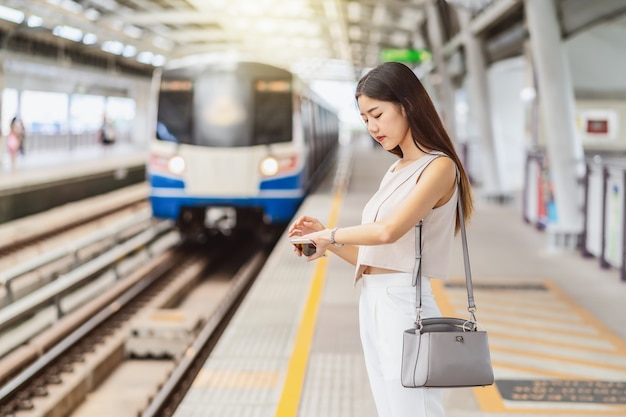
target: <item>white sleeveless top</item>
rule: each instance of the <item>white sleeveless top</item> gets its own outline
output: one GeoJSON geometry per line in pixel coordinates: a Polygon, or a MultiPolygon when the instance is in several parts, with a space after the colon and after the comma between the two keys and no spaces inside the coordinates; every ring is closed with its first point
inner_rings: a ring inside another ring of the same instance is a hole
{"type": "MultiPolygon", "coordinates": [[[[432,209],[423,220],[422,233],[422,276],[433,278],[447,278],[454,237],[458,194],[458,184],[450,199],[442,206],[432,209]]],[[[400,160],[393,163],[382,179],[379,189],[371,198],[365,206],[362,213],[362,224],[370,223],[387,218],[413,189],[424,169],[435,159],[439,157],[447,157],[443,152],[433,151],[399,170],[394,171],[400,160]]],[[[390,244],[370,246],[360,246],[356,267],[355,283],[361,278],[366,266],[370,266],[405,272],[412,274],[415,262],[415,228],[413,227],[404,235],[395,242],[390,244]]]]}

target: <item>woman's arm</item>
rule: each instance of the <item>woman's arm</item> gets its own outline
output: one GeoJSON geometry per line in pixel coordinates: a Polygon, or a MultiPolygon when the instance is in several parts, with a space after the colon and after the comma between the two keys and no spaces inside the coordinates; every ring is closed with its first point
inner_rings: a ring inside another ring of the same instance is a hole
{"type": "MultiPolygon", "coordinates": [[[[290,226],[288,235],[289,237],[305,235],[319,231],[327,230],[323,224],[318,219],[307,216],[301,216],[290,226]]],[[[324,250],[329,250],[352,265],[356,265],[358,253],[358,247],[353,245],[345,245],[341,247],[330,245],[324,250]]],[[[294,247],[294,251],[299,257],[303,254],[294,247]]],[[[320,255],[324,255],[322,251],[320,255]]],[[[316,259],[320,256],[315,257],[316,259]]]]}
{"type": "Polygon", "coordinates": [[[431,162],[421,175],[414,188],[404,201],[385,219],[372,223],[340,228],[335,234],[335,242],[346,244],[345,248],[336,248],[330,244],[330,229],[326,229],[320,224],[314,229],[302,230],[303,236],[312,240],[317,245],[317,252],[306,259],[313,260],[321,257],[326,250],[331,250],[351,263],[356,264],[357,250],[343,253],[336,249],[344,249],[350,245],[377,245],[393,243],[405,234],[432,210],[448,201],[454,193],[456,181],[456,169],[452,159],[441,157],[431,162]]]}

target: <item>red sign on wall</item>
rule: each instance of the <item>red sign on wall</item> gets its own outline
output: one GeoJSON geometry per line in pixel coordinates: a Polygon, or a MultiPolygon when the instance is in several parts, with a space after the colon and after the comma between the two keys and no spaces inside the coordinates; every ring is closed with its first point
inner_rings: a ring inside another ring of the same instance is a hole
{"type": "Polygon", "coordinates": [[[588,119],[587,122],[587,133],[604,134],[608,133],[608,119],[588,119]]]}

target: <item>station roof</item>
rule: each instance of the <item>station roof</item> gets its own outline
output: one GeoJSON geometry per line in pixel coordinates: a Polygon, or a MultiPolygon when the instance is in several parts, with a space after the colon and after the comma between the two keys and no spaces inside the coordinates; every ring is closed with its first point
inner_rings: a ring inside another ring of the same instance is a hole
{"type": "MultiPolygon", "coordinates": [[[[304,79],[355,80],[368,68],[388,59],[382,56],[389,51],[428,51],[432,48],[428,27],[428,10],[437,9],[444,43],[442,51],[449,58],[452,77],[464,72],[462,58],[453,56],[463,42],[459,32],[459,9],[469,10],[473,15],[470,32],[484,41],[484,51],[489,62],[523,54],[528,34],[523,13],[524,0],[3,0],[0,7],[0,60],[15,52],[68,65],[91,65],[114,71],[150,75],[155,67],[177,59],[197,55],[221,57],[232,55],[239,58],[272,64],[291,70],[304,79]]],[[[614,27],[625,28],[626,0],[605,0],[598,2],[583,0],[555,0],[564,39],[603,21],[612,21],[614,27]]]]}
{"type": "MultiPolygon", "coordinates": [[[[3,0],[4,6],[19,12],[8,37],[34,36],[44,42],[64,43],[63,48],[68,51],[78,48],[104,49],[109,53],[146,63],[159,65],[170,60],[196,54],[233,54],[249,59],[262,61],[290,69],[306,79],[355,79],[363,69],[379,64],[381,50],[388,48],[424,48],[426,44],[420,29],[425,17],[424,7],[428,0],[115,0],[3,0]]],[[[460,0],[481,7],[494,0],[460,0]]],[[[0,20],[0,28],[7,25],[6,20],[0,20]]]]}

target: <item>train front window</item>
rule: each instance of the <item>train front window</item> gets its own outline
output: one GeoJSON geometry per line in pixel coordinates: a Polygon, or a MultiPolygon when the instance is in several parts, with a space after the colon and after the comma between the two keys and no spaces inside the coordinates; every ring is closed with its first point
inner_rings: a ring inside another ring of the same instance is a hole
{"type": "Polygon", "coordinates": [[[254,113],[254,122],[253,141],[255,145],[290,141],[292,133],[292,100],[290,82],[287,80],[275,80],[269,81],[257,80],[255,84],[254,113]]]}
{"type": "Polygon", "coordinates": [[[191,88],[182,90],[173,90],[168,88],[164,88],[162,82],[162,87],[159,96],[157,134],[157,138],[162,140],[183,143],[190,143],[192,139],[193,92],[191,88]]]}
{"type": "Polygon", "coordinates": [[[222,147],[250,146],[250,123],[249,119],[250,97],[248,83],[237,78],[234,73],[208,73],[196,79],[195,118],[195,144],[203,146],[222,147]]]}
{"type": "Polygon", "coordinates": [[[291,141],[292,131],[292,107],[291,78],[285,78],[283,70],[279,76],[263,67],[240,66],[234,71],[228,68],[212,68],[193,73],[173,74],[161,83],[157,130],[157,137],[162,140],[208,147],[243,147],[291,141]]]}

